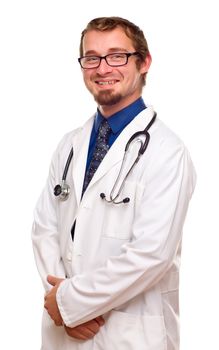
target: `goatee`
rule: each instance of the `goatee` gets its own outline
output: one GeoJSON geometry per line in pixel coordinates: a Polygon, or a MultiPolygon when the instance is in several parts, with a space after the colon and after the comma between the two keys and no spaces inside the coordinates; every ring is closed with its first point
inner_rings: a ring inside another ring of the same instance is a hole
{"type": "Polygon", "coordinates": [[[94,95],[94,98],[96,102],[100,105],[105,106],[103,105],[108,106],[114,105],[119,102],[120,102],[122,98],[121,94],[113,94],[109,91],[102,91],[97,94],[99,95],[94,95]]]}

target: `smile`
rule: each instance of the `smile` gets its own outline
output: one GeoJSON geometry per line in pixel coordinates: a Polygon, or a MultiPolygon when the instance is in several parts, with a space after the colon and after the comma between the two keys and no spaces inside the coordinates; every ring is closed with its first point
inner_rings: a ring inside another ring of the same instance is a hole
{"type": "Polygon", "coordinates": [[[105,85],[103,86],[109,85],[113,85],[118,81],[116,80],[113,80],[109,81],[96,81],[96,84],[101,85],[105,85]]]}

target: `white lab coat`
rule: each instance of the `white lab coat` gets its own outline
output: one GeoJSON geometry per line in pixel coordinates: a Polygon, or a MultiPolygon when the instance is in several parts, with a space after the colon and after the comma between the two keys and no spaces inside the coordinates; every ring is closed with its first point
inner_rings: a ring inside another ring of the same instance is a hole
{"type": "MultiPolygon", "coordinates": [[[[105,324],[91,341],[78,341],[66,335],[63,327],[56,327],[45,310],[42,329],[42,350],[179,350],[179,309],[178,302],[179,272],[182,232],[184,222],[189,202],[195,186],[195,172],[187,150],[181,140],[158,119],[154,123],[149,131],[151,136],[148,148],[127,179],[118,199],[131,198],[129,203],[117,205],[103,201],[100,197],[100,193],[104,192],[108,199],[120,168],[126,143],[133,133],[144,129],[153,116],[153,108],[149,107],[142,112],[126,127],[112,146],[97,170],[81,201],[81,194],[90,135],[93,123],[93,117],[88,120],[84,126],[66,135],[60,143],[53,157],[47,184],[36,206],[32,237],[36,263],[46,289],[50,288],[45,278],[49,274],[67,278],[60,286],[57,295],[57,302],[65,324],[73,327],[101,315],[105,318],[105,324]],[[66,178],[71,188],[69,200],[62,202],[52,194],[54,186],[61,181],[66,160],[72,146],[74,150],[73,160],[66,178]],[[77,219],[74,242],[72,242],[70,231],[75,218],[77,219]]],[[[134,142],[130,148],[124,169],[124,174],[136,156],[139,142],[134,142]]]]}

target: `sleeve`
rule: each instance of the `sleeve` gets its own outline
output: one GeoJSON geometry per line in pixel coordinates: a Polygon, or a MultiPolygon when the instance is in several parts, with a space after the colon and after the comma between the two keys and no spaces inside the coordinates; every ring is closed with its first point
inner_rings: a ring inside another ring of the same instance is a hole
{"type": "Polygon", "coordinates": [[[110,310],[123,304],[142,292],[152,287],[162,279],[172,264],[181,241],[183,226],[189,202],[194,189],[196,177],[194,169],[188,153],[183,144],[167,142],[160,147],[158,156],[153,161],[145,178],[144,191],[138,207],[133,225],[132,240],[123,246],[120,256],[109,257],[104,266],[92,271],[92,275],[85,274],[77,275],[62,282],[58,288],[57,301],[63,320],[68,326],[73,327],[105,313],[110,310]]]}
{"type": "Polygon", "coordinates": [[[52,288],[51,287],[46,280],[48,274],[54,275],[58,277],[65,278],[65,273],[64,266],[60,254],[58,224],[57,214],[58,216],[57,205],[53,192],[54,187],[56,183],[55,180],[55,165],[58,160],[58,149],[54,154],[50,167],[49,174],[46,184],[37,203],[34,213],[34,220],[32,230],[32,238],[33,248],[36,264],[44,286],[46,291],[52,288]]]}

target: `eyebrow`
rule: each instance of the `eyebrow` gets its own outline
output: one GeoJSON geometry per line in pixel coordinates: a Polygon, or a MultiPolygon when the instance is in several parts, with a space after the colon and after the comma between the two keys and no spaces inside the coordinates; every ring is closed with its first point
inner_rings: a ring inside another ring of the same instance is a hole
{"type": "MultiPolygon", "coordinates": [[[[108,49],[108,53],[125,52],[130,52],[127,49],[119,47],[114,47],[116,48],[112,48],[108,49]]],[[[96,56],[97,55],[98,57],[99,53],[94,50],[89,50],[84,53],[85,56],[90,55],[94,55],[96,56]]]]}

